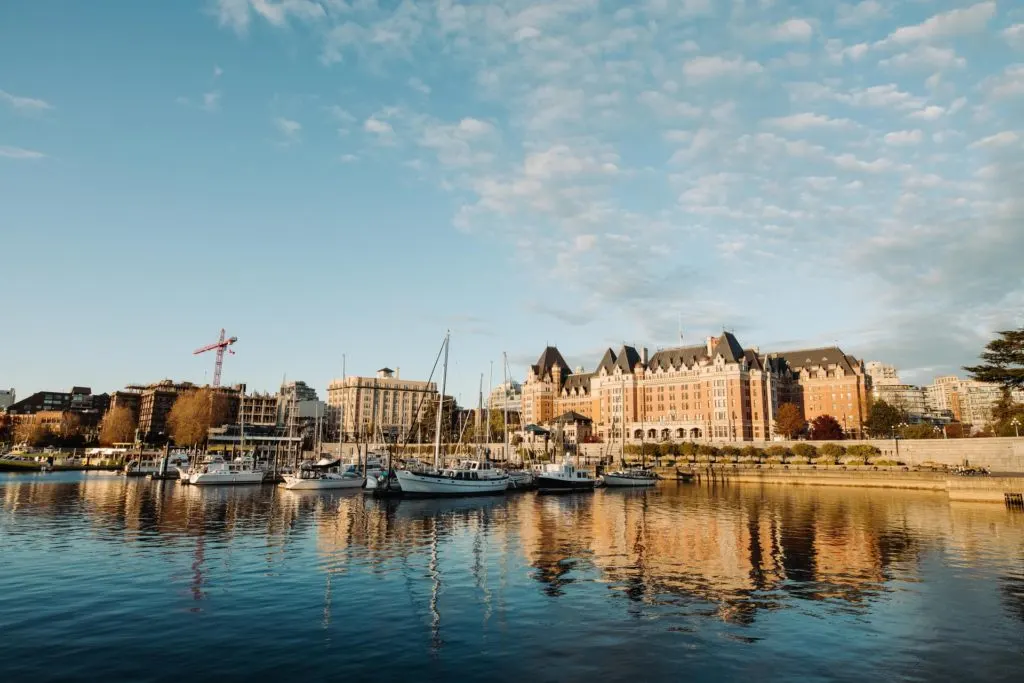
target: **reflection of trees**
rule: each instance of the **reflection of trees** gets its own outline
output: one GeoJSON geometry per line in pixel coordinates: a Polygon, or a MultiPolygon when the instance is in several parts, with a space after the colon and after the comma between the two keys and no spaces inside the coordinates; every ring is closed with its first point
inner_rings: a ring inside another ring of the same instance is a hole
{"type": "Polygon", "coordinates": [[[535,567],[534,578],[544,584],[544,592],[553,597],[563,595],[565,586],[574,582],[571,573],[582,565],[582,557],[588,553],[589,528],[592,524],[591,495],[564,494],[556,496],[536,496],[531,499],[524,499],[521,508],[521,518],[526,526],[522,529],[524,545],[528,561],[535,567]]]}

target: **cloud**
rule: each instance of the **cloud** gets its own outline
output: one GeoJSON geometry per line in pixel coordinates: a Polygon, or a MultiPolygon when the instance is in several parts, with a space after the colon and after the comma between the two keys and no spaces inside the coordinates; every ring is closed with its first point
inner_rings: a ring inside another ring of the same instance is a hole
{"type": "Polygon", "coordinates": [[[1011,26],[1002,31],[1002,35],[1007,42],[1008,43],[1015,48],[1024,49],[1024,23],[1020,23],[1011,26]]]}
{"type": "Polygon", "coordinates": [[[771,40],[778,42],[807,42],[812,38],[814,31],[813,26],[807,21],[803,19],[790,19],[772,27],[768,34],[771,40]]]}
{"type": "Polygon", "coordinates": [[[33,150],[17,147],[0,145],[0,157],[18,160],[33,160],[45,158],[46,154],[33,150]]]}
{"type": "Polygon", "coordinates": [[[889,58],[880,60],[879,66],[901,70],[942,70],[956,68],[963,68],[966,64],[966,60],[958,56],[952,48],[938,48],[928,45],[919,45],[910,51],[901,53],[889,58]]]}
{"type": "Polygon", "coordinates": [[[221,26],[229,27],[241,34],[247,31],[253,15],[261,17],[273,26],[280,27],[287,25],[290,16],[309,23],[326,17],[326,11],[320,3],[310,0],[212,0],[212,10],[221,26]]]}
{"type": "Polygon", "coordinates": [[[1006,99],[1024,96],[1024,64],[1014,64],[1006,67],[1001,75],[989,78],[982,84],[994,99],[1006,99]]]}
{"type": "Polygon", "coordinates": [[[297,142],[301,136],[302,125],[297,121],[281,117],[278,117],[273,120],[274,125],[281,134],[287,143],[297,142]]]}
{"type": "Polygon", "coordinates": [[[842,27],[860,26],[888,16],[889,12],[887,8],[876,0],[865,0],[855,5],[840,3],[836,6],[836,25],[842,27]]]}
{"type": "Polygon", "coordinates": [[[699,56],[686,61],[683,66],[683,72],[688,81],[692,83],[701,83],[720,78],[732,78],[759,74],[765,71],[759,62],[746,60],[742,57],[727,58],[718,56],[707,57],[699,56]]]}
{"type": "Polygon", "coordinates": [[[219,110],[221,95],[220,91],[212,91],[204,94],[201,108],[206,111],[211,112],[219,110]]]}
{"type": "Polygon", "coordinates": [[[924,138],[923,131],[916,129],[912,130],[896,131],[888,133],[884,136],[884,140],[888,145],[895,146],[910,146],[920,144],[924,138]]]}
{"type": "Polygon", "coordinates": [[[975,149],[997,148],[1017,145],[1021,139],[1014,131],[1004,131],[999,133],[980,139],[970,144],[968,148],[975,149]]]}
{"type": "Polygon", "coordinates": [[[17,96],[4,91],[0,89],[0,102],[4,102],[15,110],[22,113],[32,113],[54,109],[51,104],[41,99],[22,96],[17,96]]]}
{"type": "Polygon", "coordinates": [[[349,153],[347,153],[340,156],[339,159],[342,163],[353,163],[359,160],[359,156],[349,153]]]}
{"type": "Polygon", "coordinates": [[[935,120],[941,117],[945,114],[945,108],[935,105],[930,105],[922,109],[909,114],[908,118],[920,120],[931,121],[935,120]]]}
{"type": "Polygon", "coordinates": [[[849,153],[846,153],[833,157],[833,160],[838,167],[843,170],[863,172],[874,174],[880,173],[894,169],[894,164],[890,161],[884,158],[879,158],[869,162],[864,161],[849,153]]]}
{"type": "Polygon", "coordinates": [[[416,77],[411,77],[408,81],[409,87],[425,95],[429,95],[431,92],[431,88],[420,79],[416,77]]]}
{"type": "Polygon", "coordinates": [[[223,75],[223,69],[217,65],[214,66],[213,75],[214,79],[216,79],[223,75]]]}
{"type": "Polygon", "coordinates": [[[768,124],[778,128],[793,132],[811,129],[843,129],[855,126],[854,122],[848,119],[838,119],[818,114],[806,112],[767,120],[768,124]]]}
{"type": "Polygon", "coordinates": [[[996,1],[985,1],[966,8],[953,10],[933,16],[921,24],[899,28],[888,36],[886,42],[901,44],[930,41],[938,39],[982,32],[996,13],[996,1]]]}

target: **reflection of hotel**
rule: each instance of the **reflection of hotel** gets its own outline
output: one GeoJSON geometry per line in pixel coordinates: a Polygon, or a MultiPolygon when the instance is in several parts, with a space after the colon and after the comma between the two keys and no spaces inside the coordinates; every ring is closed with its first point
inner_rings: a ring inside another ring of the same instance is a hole
{"type": "Polygon", "coordinates": [[[522,389],[523,424],[541,424],[572,410],[595,420],[595,432],[608,442],[626,438],[661,440],[712,440],[743,441],[771,439],[777,406],[787,402],[797,404],[808,421],[824,413],[835,417],[850,435],[860,435],[866,415],[870,381],[861,362],[836,347],[763,354],[756,347],[744,349],[733,334],[724,332],[700,345],[663,349],[650,356],[647,350],[624,345],[618,352],[608,349],[593,372],[570,368],[556,347],[547,347],[529,371],[522,389]]]}

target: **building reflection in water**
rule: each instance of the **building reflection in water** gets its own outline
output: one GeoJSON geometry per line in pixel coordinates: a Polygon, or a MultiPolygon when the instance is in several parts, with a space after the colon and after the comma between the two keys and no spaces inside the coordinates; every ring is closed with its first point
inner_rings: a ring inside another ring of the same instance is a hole
{"type": "MultiPolygon", "coordinates": [[[[602,490],[590,495],[548,496],[521,494],[486,499],[374,501],[357,491],[304,494],[270,487],[202,488],[91,475],[61,483],[44,477],[0,480],[0,523],[7,542],[17,542],[18,534],[53,527],[55,544],[67,543],[59,534],[61,518],[77,515],[95,538],[114,543],[177,547],[191,552],[190,599],[201,603],[209,587],[207,562],[212,546],[239,543],[258,548],[267,573],[287,571],[301,544],[314,537],[317,570],[324,573],[322,625],[330,626],[334,581],[352,572],[400,576],[412,610],[428,624],[430,648],[442,648],[446,583],[456,571],[469,573],[484,622],[506,619],[510,610],[509,573],[525,569],[549,599],[568,599],[579,582],[601,582],[628,606],[674,610],[749,625],[765,610],[779,610],[801,600],[825,601],[831,609],[859,611],[888,590],[893,577],[914,581],[926,553],[943,552],[952,563],[1024,567],[1024,516],[993,505],[950,504],[942,493],[799,487],[716,487],[667,484],[645,491],[602,490]]],[[[1003,603],[1012,614],[1024,621],[1024,574],[1007,572],[997,586],[1003,603]]]]}

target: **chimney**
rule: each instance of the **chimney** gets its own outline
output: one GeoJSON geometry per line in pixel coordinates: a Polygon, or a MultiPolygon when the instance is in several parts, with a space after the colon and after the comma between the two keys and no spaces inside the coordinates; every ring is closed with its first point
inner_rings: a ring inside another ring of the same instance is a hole
{"type": "Polygon", "coordinates": [[[395,379],[400,379],[400,366],[396,366],[395,373],[395,379]]]}
{"type": "Polygon", "coordinates": [[[647,348],[643,347],[641,350],[641,362],[646,370],[649,360],[649,353],[647,348]]]}
{"type": "Polygon", "coordinates": [[[716,339],[715,337],[710,337],[710,336],[706,338],[706,349],[708,357],[713,355],[713,350],[716,339]]]}

